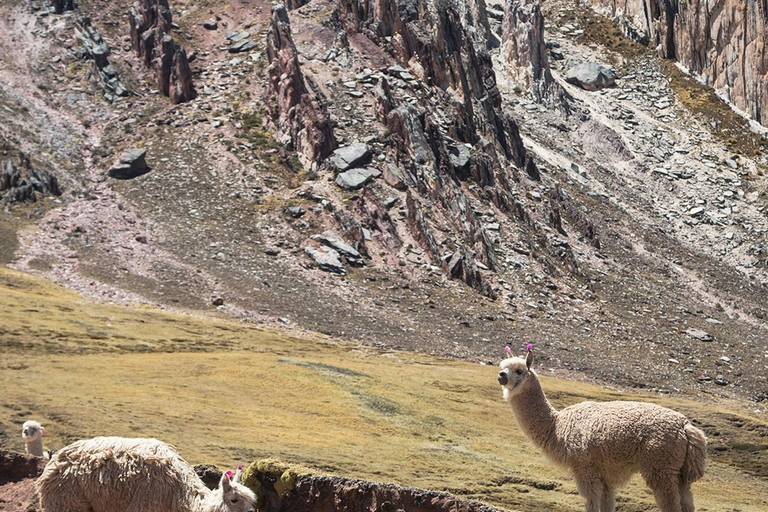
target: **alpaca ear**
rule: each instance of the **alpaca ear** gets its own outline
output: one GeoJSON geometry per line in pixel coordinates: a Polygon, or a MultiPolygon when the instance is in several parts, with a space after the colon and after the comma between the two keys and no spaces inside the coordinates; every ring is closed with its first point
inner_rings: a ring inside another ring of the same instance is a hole
{"type": "Polygon", "coordinates": [[[221,478],[219,486],[221,487],[224,493],[230,492],[231,488],[231,482],[229,476],[225,473],[224,473],[221,478]]]}
{"type": "Polygon", "coordinates": [[[529,351],[526,358],[526,365],[528,369],[530,369],[533,363],[534,359],[533,351],[529,351]]]}
{"type": "Polygon", "coordinates": [[[45,435],[45,428],[41,426],[40,431],[41,431],[41,435],[45,435]]]}

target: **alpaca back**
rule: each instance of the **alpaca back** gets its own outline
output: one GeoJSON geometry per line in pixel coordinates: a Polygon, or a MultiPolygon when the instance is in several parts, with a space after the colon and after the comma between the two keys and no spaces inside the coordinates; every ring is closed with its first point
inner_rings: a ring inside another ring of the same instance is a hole
{"type": "Polygon", "coordinates": [[[611,478],[616,477],[617,483],[628,478],[631,473],[638,470],[644,473],[650,471],[655,472],[663,469],[680,470],[685,459],[688,442],[683,428],[690,423],[683,415],[664,407],[648,403],[626,401],[601,402],[583,402],[559,411],[557,423],[557,434],[563,458],[571,465],[589,464],[600,469],[602,473],[611,478]]]}
{"type": "Polygon", "coordinates": [[[206,497],[209,493],[192,468],[180,457],[174,447],[153,439],[129,439],[113,437],[100,437],[76,442],[57,452],[46,467],[37,484],[43,508],[48,512],[74,512],[84,504],[94,512],[124,512],[128,510],[147,512],[192,512],[197,497],[206,497]],[[73,503],[69,510],[61,510],[68,503],[73,503]]]}

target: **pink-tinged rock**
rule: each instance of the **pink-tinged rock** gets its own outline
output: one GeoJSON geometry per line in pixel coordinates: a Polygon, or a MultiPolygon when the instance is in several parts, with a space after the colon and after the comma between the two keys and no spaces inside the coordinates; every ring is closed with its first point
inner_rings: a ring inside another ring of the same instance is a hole
{"type": "Polygon", "coordinates": [[[272,8],[272,20],[267,38],[268,73],[269,79],[269,99],[277,101],[277,116],[273,119],[277,139],[283,141],[288,148],[296,151],[303,166],[310,168],[317,166],[330,155],[336,144],[325,105],[315,87],[307,87],[308,82],[301,72],[296,48],[292,39],[288,12],[282,4],[272,8]]]}
{"type": "Polygon", "coordinates": [[[168,96],[174,104],[187,101],[195,97],[191,76],[191,72],[185,50],[171,37],[171,13],[167,0],[141,0],[134,3],[130,11],[129,17],[131,28],[131,41],[135,52],[143,61],[146,67],[154,71],[157,84],[162,93],[168,96]]]}
{"type": "Polygon", "coordinates": [[[766,10],[765,5],[744,0],[724,0],[715,4],[705,0],[690,0],[686,2],[672,2],[664,0],[588,0],[590,4],[607,16],[613,18],[619,16],[621,23],[625,21],[649,35],[650,45],[657,47],[662,57],[674,59],[700,77],[736,106],[761,124],[768,125],[768,119],[765,114],[768,109],[768,55],[765,50],[768,39],[766,10]]]}

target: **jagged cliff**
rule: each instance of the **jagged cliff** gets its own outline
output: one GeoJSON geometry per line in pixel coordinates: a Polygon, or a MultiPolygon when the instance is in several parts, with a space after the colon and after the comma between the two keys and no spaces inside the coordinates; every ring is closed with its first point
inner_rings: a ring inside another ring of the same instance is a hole
{"type": "Polygon", "coordinates": [[[713,3],[701,0],[680,1],[676,0],[625,0],[616,2],[612,0],[589,0],[589,3],[608,16],[615,17],[627,34],[642,38],[647,36],[651,44],[656,46],[663,57],[675,60],[699,76],[737,107],[762,124],[768,123],[765,117],[768,106],[768,60],[766,56],[768,3],[743,0],[725,0],[713,3]]]}
{"type": "Polygon", "coordinates": [[[296,48],[291,36],[291,27],[286,7],[279,5],[272,9],[272,18],[267,38],[268,75],[269,85],[265,99],[268,104],[274,102],[273,117],[276,138],[284,144],[287,149],[295,151],[305,167],[314,168],[331,154],[336,145],[326,108],[326,101],[320,97],[315,87],[308,83],[301,71],[296,48]]]}
{"type": "Polygon", "coordinates": [[[143,0],[134,3],[129,15],[131,40],[135,52],[143,61],[145,66],[154,72],[158,88],[175,103],[187,101],[195,97],[190,68],[185,50],[176,42],[171,34],[172,20],[171,11],[167,0],[143,0]]]}

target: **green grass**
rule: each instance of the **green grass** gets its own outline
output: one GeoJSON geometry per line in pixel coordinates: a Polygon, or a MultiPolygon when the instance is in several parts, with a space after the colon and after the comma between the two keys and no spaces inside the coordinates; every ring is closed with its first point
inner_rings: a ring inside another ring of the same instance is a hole
{"type": "MultiPolygon", "coordinates": [[[[105,434],[153,437],[175,444],[188,461],[230,467],[273,456],[323,472],[451,492],[508,509],[568,511],[584,510],[569,474],[553,466],[521,435],[495,381],[496,368],[399,351],[386,351],[339,343],[321,336],[293,337],[218,318],[172,313],[149,308],[96,304],[41,279],[0,267],[0,446],[22,451],[19,429],[24,419],[38,419],[47,427],[46,446],[55,449],[78,438],[105,434]]],[[[742,447],[764,444],[768,425],[733,402],[707,402],[623,394],[588,384],[543,377],[544,385],[557,408],[585,399],[644,399],[668,405],[686,413],[711,433],[711,462],[706,478],[694,488],[699,510],[764,511],[768,505],[768,480],[759,473],[765,450],[749,451],[742,447]]],[[[653,498],[637,477],[620,495],[622,511],[652,510],[653,498]]]]}

